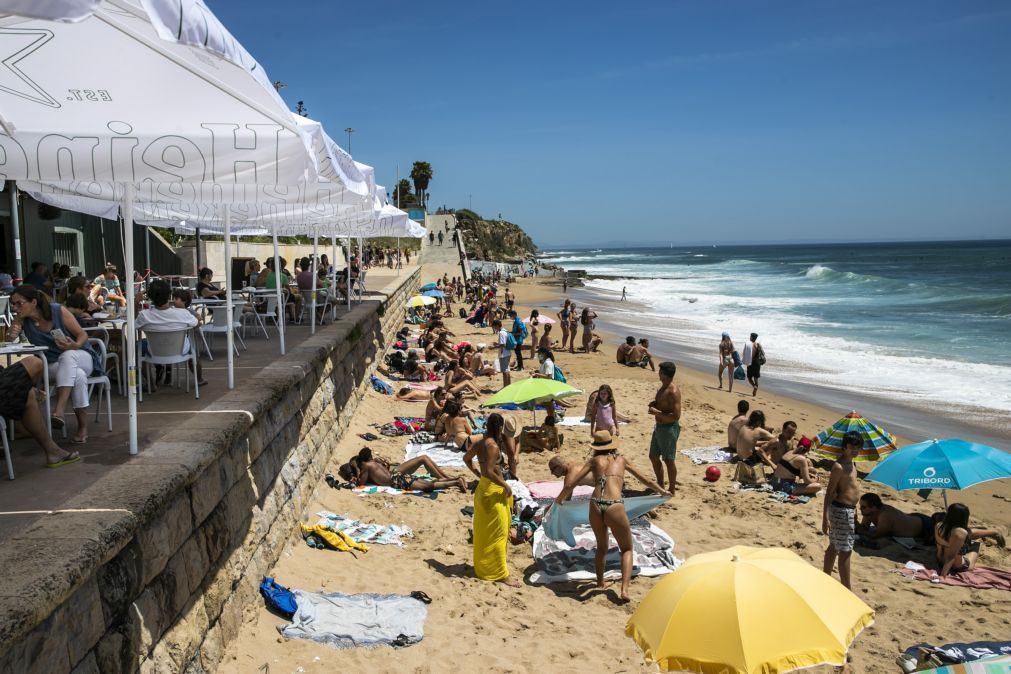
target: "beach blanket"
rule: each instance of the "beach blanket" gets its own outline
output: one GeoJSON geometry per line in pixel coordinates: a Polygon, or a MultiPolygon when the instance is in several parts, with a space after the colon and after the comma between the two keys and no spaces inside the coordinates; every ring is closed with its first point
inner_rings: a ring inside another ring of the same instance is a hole
{"type": "Polygon", "coordinates": [[[513,500],[505,495],[504,488],[482,477],[474,494],[473,537],[473,563],[476,576],[482,580],[497,581],[508,577],[508,569],[506,561],[513,500]]]}
{"type": "Polygon", "coordinates": [[[407,596],[371,594],[315,593],[295,590],[297,608],[291,624],[277,627],[285,638],[307,639],[339,648],[384,645],[409,645],[423,640],[427,608],[422,601],[407,596]]]}
{"type": "Polygon", "coordinates": [[[411,382],[407,384],[407,387],[413,390],[432,391],[438,388],[438,384],[430,383],[411,382]]]}
{"type": "Polygon", "coordinates": [[[422,496],[433,500],[437,498],[438,494],[441,490],[433,490],[430,492],[425,492],[418,490],[409,490],[407,491],[385,486],[370,485],[363,487],[356,487],[352,492],[360,496],[368,496],[377,494],[381,494],[395,496],[405,495],[422,496]]]}
{"type": "Polygon", "coordinates": [[[427,443],[423,444],[409,443],[405,449],[405,461],[423,455],[427,455],[433,460],[435,464],[441,467],[465,467],[463,460],[464,452],[457,449],[453,443],[427,443]]]}
{"type": "Polygon", "coordinates": [[[325,511],[317,513],[320,518],[319,524],[332,531],[344,533],[356,542],[370,544],[403,546],[402,538],[413,538],[413,532],[409,527],[396,525],[365,524],[360,521],[325,511]]]}
{"type": "MultiPolygon", "coordinates": [[[[577,415],[561,419],[556,421],[556,426],[583,426],[590,427],[590,422],[585,420],[577,415]]],[[[627,425],[628,422],[620,421],[618,425],[627,425]]]]}
{"type": "MultiPolygon", "coordinates": [[[[565,541],[571,548],[577,545],[574,530],[581,525],[589,523],[590,500],[580,500],[552,505],[543,522],[543,532],[551,538],[565,541]]],[[[640,496],[624,498],[624,506],[628,517],[631,521],[670,500],[671,496],[640,496]]]]}
{"type": "Polygon", "coordinates": [[[964,663],[1002,655],[1011,656],[1011,641],[994,642],[990,641],[979,641],[968,643],[954,643],[938,646],[922,643],[906,649],[903,655],[916,659],[921,649],[938,656],[941,661],[948,664],[964,663]]]}
{"type": "MultiPolygon", "coordinates": [[[[560,480],[554,480],[552,481],[537,481],[526,484],[531,496],[536,499],[556,499],[564,485],[564,481],[560,480]]],[[[574,488],[573,497],[579,497],[588,496],[592,494],[594,488],[587,486],[581,485],[574,488]]]]}
{"type": "MultiPolygon", "coordinates": [[[[595,579],[595,560],[596,540],[589,524],[575,527],[575,545],[570,545],[561,540],[553,539],[545,533],[543,528],[533,534],[533,556],[538,568],[530,577],[531,584],[544,584],[595,579]]],[[[664,531],[642,519],[632,521],[633,551],[633,576],[660,576],[676,570],[684,562],[674,556],[674,542],[664,531]]],[[[609,547],[605,562],[605,578],[620,578],[620,554],[613,536],[609,536],[609,547]]]]}
{"type": "Polygon", "coordinates": [[[721,463],[730,463],[733,454],[727,451],[724,447],[714,446],[715,447],[693,448],[683,449],[679,451],[684,455],[690,458],[693,464],[698,465],[721,463]]]}
{"type": "Polygon", "coordinates": [[[921,564],[914,562],[909,562],[899,572],[905,577],[939,583],[946,585],[979,589],[996,589],[1011,591],[1011,570],[977,566],[973,571],[950,574],[944,577],[940,577],[935,570],[928,569],[921,564]]]}

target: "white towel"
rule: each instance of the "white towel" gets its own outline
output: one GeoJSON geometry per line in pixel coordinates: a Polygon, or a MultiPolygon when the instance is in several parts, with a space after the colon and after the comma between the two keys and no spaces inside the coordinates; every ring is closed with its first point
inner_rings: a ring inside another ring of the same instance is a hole
{"type": "Polygon", "coordinates": [[[431,443],[421,444],[409,443],[405,449],[405,461],[423,455],[428,455],[439,467],[465,467],[463,460],[464,452],[457,449],[453,443],[431,443]]]}
{"type": "Polygon", "coordinates": [[[294,590],[296,602],[298,608],[290,625],[279,626],[278,630],[284,637],[308,639],[340,648],[393,644],[401,634],[406,637],[406,643],[415,643],[422,640],[424,624],[427,617],[427,609],[424,603],[411,597],[396,595],[365,594],[349,595],[338,593],[316,593],[294,590]]]}

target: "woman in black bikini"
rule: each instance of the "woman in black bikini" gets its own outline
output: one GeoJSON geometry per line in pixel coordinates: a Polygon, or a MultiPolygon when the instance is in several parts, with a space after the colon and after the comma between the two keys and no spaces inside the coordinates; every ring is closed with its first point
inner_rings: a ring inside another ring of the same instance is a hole
{"type": "Polygon", "coordinates": [[[629,598],[628,592],[633,562],[632,538],[629,520],[625,511],[622,493],[625,472],[629,473],[658,494],[665,495],[670,494],[633,466],[622,456],[618,454],[616,441],[608,431],[598,431],[593,434],[592,455],[580,470],[566,479],[566,484],[555,501],[560,504],[571,497],[573,490],[592,471],[595,485],[589,508],[589,518],[596,540],[595,567],[598,587],[604,588],[603,574],[606,556],[609,545],[608,532],[613,534],[621,553],[621,600],[627,602],[629,598]]]}
{"type": "Polygon", "coordinates": [[[974,529],[969,527],[969,508],[963,504],[955,503],[949,506],[942,522],[935,526],[936,559],[940,570],[940,576],[969,571],[975,567],[981,547],[980,539],[993,538],[1000,547],[1004,547],[1005,543],[1003,535],[995,529],[974,529]]]}
{"type": "Polygon", "coordinates": [[[808,441],[806,444],[801,444],[786,453],[777,461],[770,483],[774,490],[797,496],[813,496],[821,489],[821,485],[817,481],[817,476],[812,463],[807,454],[811,445],[808,441]]]}

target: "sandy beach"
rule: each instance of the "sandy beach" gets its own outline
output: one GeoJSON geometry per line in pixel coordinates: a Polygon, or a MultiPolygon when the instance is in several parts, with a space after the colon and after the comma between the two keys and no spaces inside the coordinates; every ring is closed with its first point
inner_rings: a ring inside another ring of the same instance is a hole
{"type": "MultiPolygon", "coordinates": [[[[306,518],[324,510],[379,524],[404,524],[415,532],[403,547],[375,545],[366,554],[309,549],[294,530],[280,562],[268,573],[289,588],[353,593],[407,593],[420,589],[432,597],[422,642],[405,649],[386,648],[339,650],[307,641],[282,639],[275,628],[285,622],[259,604],[250,607],[222,666],[223,672],[275,672],[384,671],[625,672],[656,671],[624,631],[627,619],[658,579],[633,578],[630,605],[619,605],[614,586],[599,592],[592,583],[540,585],[523,584],[517,589],[476,580],[471,569],[470,518],[460,510],[472,503],[472,495],[447,490],[433,499],[414,496],[361,495],[320,485],[306,518]]],[[[889,541],[876,550],[857,548],[853,562],[853,591],[875,610],[875,624],[858,636],[851,650],[852,672],[896,672],[895,657],[913,644],[1008,638],[1011,633],[1011,593],[994,590],[973,590],[904,579],[895,572],[909,559],[927,563],[933,549],[907,550],[889,541]]],[[[767,494],[735,491],[731,466],[721,466],[724,476],[714,484],[703,481],[704,468],[679,455],[679,485],[675,499],[659,509],[654,523],[674,538],[679,559],[737,544],[787,547],[819,568],[827,539],[820,531],[822,500],[794,506],[770,500],[767,494]]],[[[679,367],[676,379],[684,398],[680,449],[726,444],[726,425],[744,392],[774,428],[791,418],[809,438],[850,410],[831,409],[763,391],[753,400],[748,386],[731,394],[717,389],[715,373],[679,367]]],[[[654,372],[615,365],[616,336],[607,334],[600,353],[556,355],[571,384],[589,392],[605,382],[614,388],[618,409],[634,419],[621,429],[622,453],[635,465],[649,472],[647,453],[653,422],[645,410],[659,383],[654,372]]],[[[378,454],[396,460],[403,458],[405,438],[383,438],[369,444],[357,436],[397,416],[422,416],[425,404],[399,402],[370,391],[341,438],[337,455],[343,462],[367,443],[378,454]]],[[[1006,533],[1011,503],[1006,482],[992,482],[951,497],[970,506],[974,524],[996,526],[1006,533]]],[[[561,286],[545,280],[519,280],[512,285],[522,316],[534,307],[553,317],[560,305],[561,286]]],[[[941,494],[936,492],[925,502],[909,491],[901,494],[868,483],[864,486],[905,511],[930,513],[941,508],[941,494]]],[[[572,461],[586,458],[589,427],[565,428],[564,456],[572,461]]],[[[518,472],[522,480],[552,479],[547,469],[548,454],[522,454],[518,472]]],[[[509,566],[513,575],[524,578],[535,569],[529,544],[510,545],[509,566]]],[[[480,330],[454,319],[447,323],[460,340],[492,342],[490,329],[480,330]]],[[[1011,552],[986,544],[980,564],[1005,568],[1011,565],[1011,552]]],[[[422,278],[428,281],[445,270],[426,266],[422,278]]],[[[657,360],[678,360],[677,354],[660,353],[657,360]]],[[[529,422],[529,414],[513,413],[521,423],[529,422]]],[[[573,398],[580,412],[586,397],[573,398]]],[[[630,477],[628,488],[640,488],[630,477]]],[[[857,465],[863,473],[873,466],[857,465]]]]}

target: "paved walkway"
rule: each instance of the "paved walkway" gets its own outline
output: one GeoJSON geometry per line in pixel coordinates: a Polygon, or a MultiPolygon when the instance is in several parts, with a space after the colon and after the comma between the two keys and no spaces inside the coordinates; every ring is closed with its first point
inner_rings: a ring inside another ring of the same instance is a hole
{"type": "MultiPolygon", "coordinates": [[[[83,461],[57,469],[45,469],[43,452],[30,438],[18,439],[11,446],[16,480],[0,479],[0,542],[47,513],[58,510],[64,502],[118,466],[129,462],[127,400],[113,390],[113,431],[109,434],[104,410],[99,422],[94,422],[94,411],[97,407],[97,396],[92,399],[89,440],[86,445],[74,445],[64,441],[58,431],[55,438],[63,447],[80,451],[83,461]]],[[[210,384],[202,388],[199,401],[181,387],[162,386],[152,396],[145,393],[143,402],[138,405],[139,446],[141,453],[168,430],[185,423],[228,392],[226,384],[227,357],[223,335],[218,335],[213,346],[214,361],[202,358],[204,376],[210,384]]],[[[235,359],[235,387],[240,390],[246,381],[279,357],[279,343],[276,330],[268,326],[269,339],[264,339],[262,332],[247,331],[246,344],[248,348],[235,359]]],[[[383,268],[369,269],[367,282],[370,289],[380,291],[399,282],[415,270],[412,264],[399,272],[383,268]]],[[[286,325],[286,347],[290,350],[311,336],[307,325],[286,325]]],[[[68,413],[68,433],[72,435],[76,426],[68,413]]]]}

